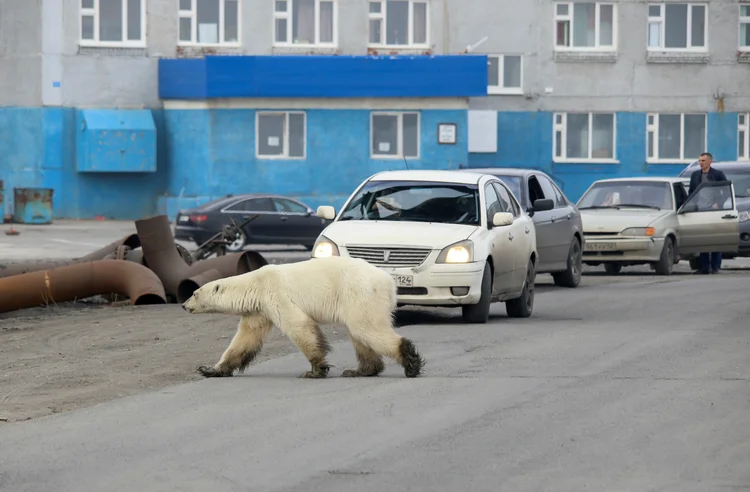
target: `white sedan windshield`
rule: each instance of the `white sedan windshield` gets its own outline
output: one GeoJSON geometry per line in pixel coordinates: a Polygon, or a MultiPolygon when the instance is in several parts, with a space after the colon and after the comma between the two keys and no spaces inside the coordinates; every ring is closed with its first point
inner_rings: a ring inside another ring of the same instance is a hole
{"type": "Polygon", "coordinates": [[[663,182],[633,181],[618,181],[616,182],[603,182],[594,184],[581,198],[577,205],[579,209],[612,208],[629,207],[659,209],[672,209],[672,197],[669,183],[663,182]]]}
{"type": "Polygon", "coordinates": [[[381,182],[376,181],[367,183],[348,204],[339,220],[376,220],[430,222],[455,224],[478,225],[480,220],[478,189],[476,185],[430,182],[385,181],[381,182]]]}

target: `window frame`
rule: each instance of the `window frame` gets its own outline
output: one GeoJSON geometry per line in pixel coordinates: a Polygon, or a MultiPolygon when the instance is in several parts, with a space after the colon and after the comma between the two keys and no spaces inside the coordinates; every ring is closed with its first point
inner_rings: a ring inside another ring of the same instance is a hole
{"type": "Polygon", "coordinates": [[[392,45],[387,43],[387,6],[388,0],[367,0],[368,15],[367,20],[367,47],[375,49],[388,49],[392,50],[405,49],[430,49],[431,37],[431,27],[430,23],[431,15],[431,2],[428,0],[405,0],[409,2],[409,10],[408,23],[409,29],[408,38],[409,42],[406,44],[398,44],[392,45]],[[425,4],[425,43],[416,43],[413,41],[414,35],[414,3],[425,4]],[[381,43],[374,43],[370,41],[370,28],[372,20],[380,20],[381,24],[381,43]],[[370,6],[375,3],[381,3],[381,11],[377,13],[370,12],[370,6]]]}
{"type": "Polygon", "coordinates": [[[191,11],[181,10],[178,1],[178,6],[177,33],[177,45],[185,47],[242,47],[242,0],[237,0],[238,6],[238,19],[237,34],[238,40],[229,42],[222,41],[226,34],[225,29],[226,18],[225,13],[225,2],[228,0],[219,0],[219,41],[216,43],[204,43],[197,41],[198,35],[197,3],[201,0],[191,0],[191,11]],[[191,41],[180,41],[180,19],[187,18],[191,19],[191,41]]]}
{"type": "Polygon", "coordinates": [[[743,161],[750,161],[750,112],[738,114],[738,160],[743,161]],[[744,132],[744,137],[743,154],[740,153],[739,144],[740,132],[744,132]]]}
{"type": "Polygon", "coordinates": [[[646,3],[647,13],[646,45],[647,51],[655,52],[686,53],[691,53],[698,52],[703,53],[709,51],[709,21],[710,19],[708,2],[700,2],[683,1],[679,2],[650,2],[646,3]],[[665,48],[666,18],[666,4],[674,5],[687,5],[688,9],[686,25],[686,36],[687,46],[684,48],[665,48]],[[704,7],[704,46],[692,46],[692,22],[693,8],[697,6],[704,7]],[[650,25],[657,22],[660,24],[659,43],[657,47],[651,47],[649,41],[650,25]],[[659,6],[661,12],[657,18],[649,15],[648,9],[652,6],[659,6]]]}
{"type": "Polygon", "coordinates": [[[303,160],[307,159],[307,115],[305,111],[299,110],[258,110],[255,114],[255,155],[257,160],[303,160]],[[284,148],[282,155],[266,155],[260,154],[260,122],[261,116],[277,116],[282,115],[285,117],[284,122],[284,148]],[[289,156],[290,137],[289,122],[291,114],[298,114],[303,116],[303,149],[302,156],[289,156]]]}
{"type": "Polygon", "coordinates": [[[665,112],[661,113],[651,112],[646,114],[646,162],[650,164],[661,164],[690,163],[694,161],[696,157],[685,156],[685,116],[701,115],[704,119],[704,131],[702,148],[707,149],[708,131],[708,117],[707,113],[701,112],[665,112]],[[680,114],[680,158],[659,158],[659,117],[662,115],[676,115],[680,114]],[[653,132],[654,151],[653,156],[649,156],[648,139],[653,132]],[[653,118],[653,123],[648,122],[653,118]]]}
{"type": "Polygon", "coordinates": [[[582,111],[580,112],[574,111],[568,112],[557,112],[553,113],[553,133],[552,146],[553,162],[564,163],[587,163],[618,164],[619,162],[617,155],[617,112],[597,111],[582,111]],[[589,119],[588,124],[588,158],[576,158],[567,156],[567,118],[568,114],[587,114],[589,119]],[[612,136],[613,156],[609,158],[592,157],[593,149],[593,119],[594,115],[612,115],[613,119],[612,136]],[[557,135],[558,131],[561,132],[561,150],[562,156],[558,156],[556,152],[558,139],[557,135]],[[558,117],[562,117],[561,123],[558,123],[558,117]]]}
{"type": "Polygon", "coordinates": [[[140,0],[140,12],[141,36],[139,40],[127,40],[127,33],[128,26],[127,17],[127,11],[129,0],[122,1],[122,29],[123,41],[99,41],[99,27],[100,23],[99,0],[93,0],[93,8],[84,8],[83,5],[84,0],[78,0],[78,45],[82,47],[107,48],[146,48],[148,43],[147,24],[147,0],[140,0]],[[93,17],[94,22],[93,29],[94,39],[84,39],[82,35],[82,26],[84,17],[93,17]]]}
{"type": "Polygon", "coordinates": [[[742,8],[745,7],[750,9],[750,2],[744,2],[739,4],[738,21],[738,51],[745,52],[750,52],[750,45],[744,46],[741,43],[741,29],[743,24],[747,25],[746,29],[750,32],[750,11],[747,16],[742,16],[742,8]]]}
{"type": "Polygon", "coordinates": [[[370,159],[377,160],[390,160],[395,159],[399,160],[410,159],[421,159],[421,115],[420,111],[407,111],[370,111],[369,150],[370,159]],[[373,121],[375,116],[397,116],[397,154],[393,155],[387,154],[377,154],[373,153],[374,134],[374,128],[373,121]],[[405,156],[403,152],[403,116],[407,114],[413,114],[417,116],[417,143],[416,147],[417,151],[417,156],[405,156]]]}
{"type": "Polygon", "coordinates": [[[555,1],[553,4],[553,50],[561,52],[617,52],[618,46],[618,4],[610,1],[609,2],[589,1],[585,2],[555,1]],[[586,3],[595,5],[595,24],[594,28],[595,36],[595,46],[591,47],[584,46],[580,47],[572,46],[573,20],[573,15],[572,11],[576,3],[586,3]],[[600,45],[601,15],[601,5],[612,6],[613,10],[612,33],[612,45],[600,45]],[[567,20],[570,24],[571,46],[561,46],[557,44],[557,36],[558,22],[567,20]],[[558,14],[558,6],[567,4],[568,10],[568,15],[563,15],[558,14]]]}
{"type": "Polygon", "coordinates": [[[286,2],[287,10],[279,13],[276,9],[276,1],[274,0],[272,8],[272,17],[273,21],[272,30],[272,46],[284,48],[300,48],[304,49],[317,48],[337,48],[339,39],[339,0],[315,0],[314,13],[314,23],[315,39],[313,43],[294,43],[292,39],[293,35],[293,28],[292,24],[293,14],[293,0],[278,0],[286,2]],[[321,1],[330,1],[333,5],[333,14],[332,25],[333,29],[332,38],[332,42],[320,42],[320,5],[321,1]],[[277,40],[277,20],[286,18],[287,26],[287,41],[282,42],[277,40]]]}
{"type": "Polygon", "coordinates": [[[523,87],[524,81],[524,56],[519,53],[504,53],[500,54],[491,54],[487,55],[488,59],[488,67],[490,58],[498,58],[498,84],[502,83],[504,78],[504,62],[506,56],[519,57],[520,61],[520,87],[505,87],[501,85],[490,85],[488,82],[488,95],[523,95],[524,91],[523,87]]]}

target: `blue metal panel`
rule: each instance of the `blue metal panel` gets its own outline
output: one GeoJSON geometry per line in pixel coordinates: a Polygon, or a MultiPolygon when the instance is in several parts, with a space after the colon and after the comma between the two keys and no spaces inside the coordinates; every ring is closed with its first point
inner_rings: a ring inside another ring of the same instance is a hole
{"type": "Polygon", "coordinates": [[[81,110],[78,115],[79,130],[77,145],[77,171],[82,172],[156,172],[156,127],[150,110],[92,110],[81,110]]]}
{"type": "Polygon", "coordinates": [[[13,222],[23,224],[48,224],[52,222],[53,214],[53,207],[52,200],[54,190],[46,188],[14,188],[14,205],[13,222]]]}
{"type": "Polygon", "coordinates": [[[487,59],[486,55],[406,56],[286,56],[209,56],[202,60],[159,60],[159,91],[161,99],[250,98],[346,98],[369,97],[470,97],[487,95],[487,59]]]}

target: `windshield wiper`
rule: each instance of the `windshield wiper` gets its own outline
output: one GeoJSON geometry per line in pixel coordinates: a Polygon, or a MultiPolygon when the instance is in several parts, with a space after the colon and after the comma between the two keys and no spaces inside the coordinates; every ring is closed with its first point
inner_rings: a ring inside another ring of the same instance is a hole
{"type": "Polygon", "coordinates": [[[623,207],[642,208],[653,209],[657,210],[661,210],[661,207],[654,206],[650,205],[638,204],[632,204],[622,203],[618,205],[620,206],[618,207],[623,207]]]}
{"type": "Polygon", "coordinates": [[[579,210],[588,209],[617,209],[621,208],[617,205],[609,205],[605,206],[603,205],[601,206],[595,206],[579,207],[579,210]]]}

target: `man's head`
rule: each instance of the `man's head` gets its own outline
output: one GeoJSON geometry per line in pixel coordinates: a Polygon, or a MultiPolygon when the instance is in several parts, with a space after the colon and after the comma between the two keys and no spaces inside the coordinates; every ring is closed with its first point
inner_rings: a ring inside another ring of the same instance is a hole
{"type": "Polygon", "coordinates": [[[710,167],[712,160],[712,156],[709,152],[705,152],[699,155],[699,164],[702,171],[707,172],[710,167]]]}

